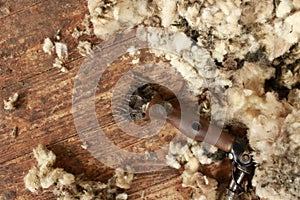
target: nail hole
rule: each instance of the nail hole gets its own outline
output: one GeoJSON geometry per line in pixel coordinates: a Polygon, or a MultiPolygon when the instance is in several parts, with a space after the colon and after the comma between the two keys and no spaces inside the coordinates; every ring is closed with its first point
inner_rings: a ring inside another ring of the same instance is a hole
{"type": "Polygon", "coordinates": [[[201,124],[198,122],[193,122],[192,126],[193,130],[198,131],[201,129],[201,124]]]}

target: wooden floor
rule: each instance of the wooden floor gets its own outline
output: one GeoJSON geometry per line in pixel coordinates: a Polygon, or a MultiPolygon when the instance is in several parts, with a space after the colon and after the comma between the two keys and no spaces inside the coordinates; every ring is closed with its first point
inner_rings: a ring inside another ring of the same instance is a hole
{"type": "MultiPolygon", "coordinates": [[[[72,93],[74,78],[83,60],[77,52],[76,48],[78,41],[72,38],[71,34],[74,28],[79,25],[87,12],[86,0],[59,0],[51,1],[26,0],[22,1],[2,1],[1,7],[9,7],[10,14],[1,13],[0,18],[0,57],[0,103],[17,91],[21,96],[19,106],[15,111],[5,111],[1,105],[0,110],[0,199],[6,200],[11,199],[56,199],[49,191],[39,195],[33,195],[24,188],[23,177],[35,163],[31,150],[40,143],[45,145],[57,154],[57,166],[77,175],[84,173],[89,179],[107,181],[113,173],[113,169],[106,167],[81,147],[81,142],[75,128],[71,111],[72,101],[72,93]],[[42,51],[41,46],[44,38],[53,36],[60,29],[63,41],[67,43],[70,53],[67,68],[71,71],[65,74],[52,67],[54,57],[47,55],[42,51]],[[16,125],[19,130],[18,137],[14,138],[10,134],[16,125]]],[[[179,172],[169,168],[164,168],[159,171],[137,175],[136,179],[128,191],[129,199],[141,199],[142,193],[146,199],[188,199],[189,191],[181,188],[179,172]]]]}
{"type": "MultiPolygon", "coordinates": [[[[57,167],[62,167],[67,171],[76,175],[84,174],[91,180],[107,181],[115,171],[107,167],[97,160],[81,147],[82,143],[76,131],[71,111],[72,105],[72,94],[74,79],[84,59],[78,53],[76,49],[78,41],[71,37],[74,28],[79,25],[87,12],[86,0],[52,0],[46,1],[30,0],[16,1],[2,0],[0,6],[9,8],[10,14],[1,13],[0,18],[0,139],[0,199],[6,200],[11,199],[56,199],[49,190],[39,195],[33,195],[24,188],[23,177],[35,163],[31,150],[40,143],[45,145],[57,155],[57,167]],[[66,66],[70,73],[62,73],[56,68],[52,67],[54,57],[46,54],[42,51],[41,45],[45,37],[52,37],[60,29],[62,36],[62,41],[66,42],[69,48],[69,60],[66,66]],[[13,111],[4,111],[2,101],[16,92],[20,94],[19,107],[13,111]],[[10,134],[16,125],[18,129],[18,137],[14,138],[10,134]]],[[[127,192],[130,199],[143,199],[189,199],[190,190],[181,188],[180,173],[176,170],[165,167],[157,171],[137,175],[131,187],[127,192]]],[[[164,132],[169,133],[175,130],[167,126],[164,132]]],[[[104,114],[101,119],[109,122],[110,118],[104,114]]],[[[126,142],[121,145],[126,147],[126,142]]]]}

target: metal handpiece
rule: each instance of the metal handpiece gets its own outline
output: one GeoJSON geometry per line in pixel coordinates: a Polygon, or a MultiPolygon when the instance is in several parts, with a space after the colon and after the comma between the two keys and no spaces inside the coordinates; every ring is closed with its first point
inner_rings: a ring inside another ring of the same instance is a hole
{"type": "Polygon", "coordinates": [[[254,163],[250,153],[250,149],[246,138],[235,137],[226,130],[218,131],[220,129],[212,125],[207,121],[199,117],[199,114],[194,112],[193,109],[186,111],[190,116],[181,119],[180,105],[176,98],[164,101],[159,94],[154,94],[151,99],[143,109],[137,109],[139,110],[143,110],[145,119],[152,117],[159,118],[163,118],[174,126],[187,136],[198,141],[204,141],[228,153],[232,156],[232,173],[231,180],[227,188],[227,190],[223,199],[230,200],[236,199],[245,191],[244,186],[246,181],[253,173],[254,167],[254,163]],[[151,110],[152,106],[157,104],[161,106],[151,110]],[[197,121],[193,121],[193,119],[200,119],[197,121]]]}
{"type": "Polygon", "coordinates": [[[251,156],[248,142],[246,138],[236,138],[235,142],[233,144],[232,149],[230,154],[231,154],[233,162],[232,163],[232,171],[231,180],[228,187],[225,195],[223,199],[227,200],[231,200],[240,199],[239,197],[244,191],[245,193],[245,184],[249,178],[253,175],[254,169],[254,162],[252,156],[251,156]]]}

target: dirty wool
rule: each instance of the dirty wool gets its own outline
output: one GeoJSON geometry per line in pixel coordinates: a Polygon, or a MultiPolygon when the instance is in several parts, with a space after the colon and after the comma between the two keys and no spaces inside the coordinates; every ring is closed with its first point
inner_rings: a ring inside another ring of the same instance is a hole
{"type": "Polygon", "coordinates": [[[133,174],[126,173],[121,169],[117,169],[115,174],[107,183],[103,183],[98,181],[86,181],[81,178],[77,177],[61,168],[55,168],[53,167],[56,161],[56,156],[53,152],[49,150],[43,145],[38,145],[33,151],[37,164],[29,170],[28,174],[25,176],[24,180],[26,188],[32,192],[37,194],[48,189],[56,196],[58,200],[62,200],[83,199],[88,200],[88,199],[111,200],[127,200],[127,194],[118,191],[121,189],[128,189],[133,178],[133,174]]]}

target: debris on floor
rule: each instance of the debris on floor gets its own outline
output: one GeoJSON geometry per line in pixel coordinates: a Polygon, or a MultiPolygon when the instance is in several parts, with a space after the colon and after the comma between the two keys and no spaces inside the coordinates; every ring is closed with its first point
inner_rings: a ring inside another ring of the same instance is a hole
{"type": "Polygon", "coordinates": [[[79,41],[79,43],[77,47],[79,54],[85,57],[86,57],[92,53],[92,44],[88,41],[79,41]]]}
{"type": "Polygon", "coordinates": [[[12,131],[11,134],[12,137],[16,138],[18,135],[18,131],[19,131],[17,126],[15,126],[12,131]]]}
{"type": "Polygon", "coordinates": [[[80,146],[84,149],[87,150],[89,146],[87,141],[84,141],[82,145],[80,146]]]}
{"type": "Polygon", "coordinates": [[[53,167],[56,161],[56,155],[51,151],[50,151],[44,146],[40,144],[33,150],[34,156],[37,162],[37,165],[31,168],[28,173],[24,178],[25,185],[27,189],[36,194],[41,192],[47,189],[48,190],[52,191],[58,200],[85,199],[92,199],[115,200],[115,199],[122,200],[127,200],[127,193],[119,192],[118,188],[123,188],[128,189],[133,178],[133,174],[126,174],[121,170],[116,170],[116,175],[113,176],[106,184],[98,181],[85,181],[80,178],[76,177],[72,174],[67,172],[61,168],[55,168],[53,167]]]}
{"type": "Polygon", "coordinates": [[[66,44],[61,42],[55,42],[55,51],[57,56],[59,60],[64,61],[66,61],[68,57],[68,49],[66,44]]]}
{"type": "Polygon", "coordinates": [[[73,31],[72,36],[74,39],[79,39],[79,36],[80,38],[83,34],[83,31],[80,31],[76,26],[73,31]]]}
{"type": "Polygon", "coordinates": [[[9,15],[11,11],[10,10],[10,9],[6,7],[2,7],[1,5],[0,10],[0,14],[1,16],[4,15],[2,16],[9,15]]]}
{"type": "Polygon", "coordinates": [[[54,45],[50,38],[45,38],[43,44],[43,46],[42,47],[44,52],[50,55],[53,53],[54,49],[54,45]]]}
{"type": "Polygon", "coordinates": [[[52,65],[55,67],[57,67],[61,69],[61,72],[65,72],[64,73],[68,71],[66,67],[64,65],[68,58],[68,49],[66,44],[61,42],[55,42],[55,50],[57,57],[56,59],[55,57],[55,63],[52,65]]]}
{"type": "Polygon", "coordinates": [[[60,32],[59,32],[55,35],[55,39],[54,43],[50,38],[45,38],[42,47],[44,52],[50,55],[51,55],[54,51],[56,56],[53,65],[53,67],[58,68],[62,71],[60,72],[68,72],[68,70],[65,66],[66,61],[67,63],[68,57],[68,48],[66,44],[62,42],[60,42],[60,32]]]}
{"type": "MultiPolygon", "coordinates": [[[[116,177],[116,186],[120,187],[118,188],[129,189],[132,181],[133,181],[134,177],[133,173],[129,173],[124,171],[123,169],[119,168],[118,167],[115,171],[116,177]]],[[[130,171],[129,169],[128,171],[130,171]]]]}
{"type": "Polygon", "coordinates": [[[15,110],[16,108],[16,102],[18,101],[19,95],[20,94],[16,93],[12,96],[10,97],[9,98],[6,102],[6,100],[3,100],[4,104],[4,109],[10,111],[15,110]]]}

